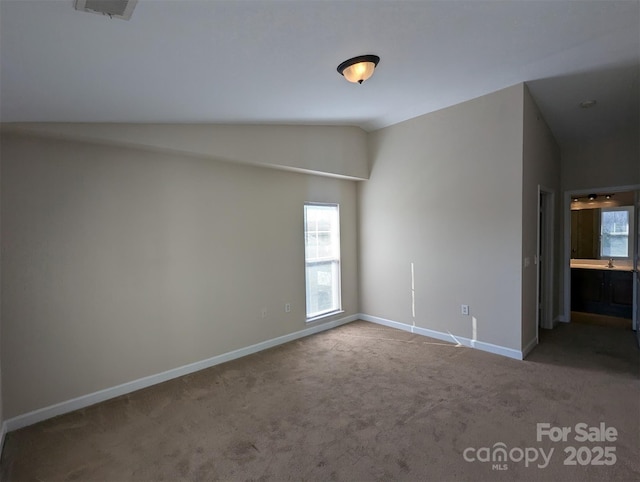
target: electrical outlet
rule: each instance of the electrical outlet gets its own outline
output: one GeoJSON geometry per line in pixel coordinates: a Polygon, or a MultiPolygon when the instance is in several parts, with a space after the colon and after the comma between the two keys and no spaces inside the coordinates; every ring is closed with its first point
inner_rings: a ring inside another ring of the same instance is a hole
{"type": "Polygon", "coordinates": [[[290,303],[286,303],[284,308],[286,313],[292,312],[291,311],[291,305],[290,303]]]}
{"type": "Polygon", "coordinates": [[[469,315],[469,305],[463,305],[465,304],[461,305],[461,314],[464,315],[469,315]]]}

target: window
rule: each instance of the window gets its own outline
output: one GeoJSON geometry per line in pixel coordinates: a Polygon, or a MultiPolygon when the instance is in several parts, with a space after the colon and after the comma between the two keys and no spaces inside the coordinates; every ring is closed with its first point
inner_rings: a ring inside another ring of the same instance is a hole
{"type": "Polygon", "coordinates": [[[620,208],[610,208],[601,210],[601,243],[600,254],[601,258],[630,258],[630,239],[629,235],[632,230],[632,207],[622,207],[620,208]]]}
{"type": "Polygon", "coordinates": [[[309,203],[304,205],[305,239],[306,295],[306,316],[309,321],[341,310],[340,262],[339,208],[338,204],[313,204],[309,203]]]}

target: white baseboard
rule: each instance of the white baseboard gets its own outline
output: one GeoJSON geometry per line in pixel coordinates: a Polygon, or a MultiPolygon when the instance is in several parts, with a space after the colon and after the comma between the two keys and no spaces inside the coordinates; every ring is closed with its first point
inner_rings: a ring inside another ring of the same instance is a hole
{"type": "Polygon", "coordinates": [[[75,398],[33,411],[6,420],[2,425],[2,440],[5,433],[15,430],[70,412],[160,383],[245,356],[336,327],[359,319],[358,314],[320,324],[292,333],[268,340],[207,359],[142,378],[75,398]]]}
{"type": "Polygon", "coordinates": [[[449,342],[456,345],[469,347],[515,359],[521,360],[525,357],[522,351],[496,345],[451,334],[414,326],[382,318],[361,313],[359,316],[361,320],[367,321],[395,328],[425,336],[449,342]]]}

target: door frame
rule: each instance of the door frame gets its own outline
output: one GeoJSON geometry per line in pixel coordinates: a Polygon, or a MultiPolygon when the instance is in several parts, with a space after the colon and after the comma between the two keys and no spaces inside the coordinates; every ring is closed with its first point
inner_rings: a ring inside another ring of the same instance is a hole
{"type": "Polygon", "coordinates": [[[640,188],[639,186],[635,193],[635,201],[636,213],[635,211],[636,224],[635,228],[636,236],[634,263],[635,276],[633,278],[634,283],[633,296],[633,323],[632,327],[636,332],[636,338],[640,347],[640,188]]]}
{"type": "Polygon", "coordinates": [[[553,310],[554,275],[555,203],[555,191],[538,184],[537,250],[534,260],[537,266],[536,325],[536,336],[539,340],[539,328],[552,329],[554,325],[553,310]]]}
{"type": "MultiPolygon", "coordinates": [[[[598,187],[586,189],[572,190],[564,192],[563,214],[563,234],[564,238],[563,247],[564,254],[563,258],[563,284],[564,288],[563,305],[563,316],[559,318],[559,321],[566,322],[570,322],[571,316],[571,270],[570,266],[571,260],[571,199],[575,196],[583,196],[593,193],[601,193],[636,192],[640,191],[640,184],[621,186],[611,187],[598,187]]],[[[640,268],[639,251],[638,253],[640,241],[636,239],[634,256],[636,268],[635,267],[634,287],[633,328],[636,332],[640,344],[640,331],[638,327],[640,312],[638,293],[640,280],[638,270],[640,268]]],[[[639,216],[638,211],[635,216],[639,216]]],[[[640,238],[640,234],[636,235],[640,238]]]]}

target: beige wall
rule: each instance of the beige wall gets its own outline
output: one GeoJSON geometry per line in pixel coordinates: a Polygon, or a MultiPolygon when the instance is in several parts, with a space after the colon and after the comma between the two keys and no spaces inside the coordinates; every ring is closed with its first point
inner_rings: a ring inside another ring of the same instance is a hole
{"type": "Polygon", "coordinates": [[[561,157],[562,189],[564,191],[604,188],[640,184],[640,171],[637,167],[640,163],[640,136],[636,129],[624,132],[620,132],[610,138],[594,140],[593,142],[563,146],[561,157]]]}
{"type": "Polygon", "coordinates": [[[523,152],[523,172],[522,229],[523,257],[530,258],[530,266],[523,267],[522,288],[522,344],[525,348],[536,339],[537,305],[537,266],[534,262],[538,245],[538,186],[553,193],[554,207],[554,231],[553,302],[553,319],[559,314],[559,301],[561,289],[562,260],[561,239],[561,215],[562,197],[560,191],[560,152],[556,142],[534,100],[525,85],[524,94],[524,115],[523,129],[524,133],[523,152]]]}
{"type": "Polygon", "coordinates": [[[303,205],[305,201],[339,202],[341,206],[343,316],[357,313],[356,182],[151,151],[5,133],[2,138],[2,368],[6,418],[210,357],[305,328],[303,205]],[[292,313],[283,312],[286,302],[292,303],[292,313]],[[268,309],[268,317],[262,320],[262,308],[268,309]]]}
{"type": "Polygon", "coordinates": [[[229,125],[203,124],[128,124],[106,123],[16,123],[3,125],[4,130],[50,136],[58,138],[149,149],[164,152],[195,155],[217,160],[262,166],[307,173],[335,176],[359,180],[368,179],[367,150],[367,134],[358,127],[337,126],[229,125]]]}
{"type": "Polygon", "coordinates": [[[477,340],[517,350],[521,350],[522,236],[522,201],[523,85],[520,84],[483,97],[374,132],[370,136],[371,180],[359,184],[360,290],[361,313],[473,339],[472,318],[477,321],[477,340]],[[415,320],[412,315],[411,262],[415,270],[415,320]],[[460,315],[460,304],[470,304],[470,316],[460,315]]]}

